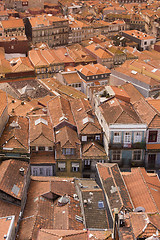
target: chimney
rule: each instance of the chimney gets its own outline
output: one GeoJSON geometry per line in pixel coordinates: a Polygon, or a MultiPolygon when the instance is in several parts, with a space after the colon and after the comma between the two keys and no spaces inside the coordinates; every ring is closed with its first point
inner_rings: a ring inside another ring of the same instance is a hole
{"type": "Polygon", "coordinates": [[[19,169],[19,173],[23,176],[24,176],[24,170],[26,170],[22,167],[19,169]]]}

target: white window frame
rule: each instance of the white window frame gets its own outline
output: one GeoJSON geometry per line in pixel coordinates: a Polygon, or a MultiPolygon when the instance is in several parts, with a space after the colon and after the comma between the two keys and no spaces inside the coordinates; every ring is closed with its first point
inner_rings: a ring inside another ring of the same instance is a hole
{"type": "Polygon", "coordinates": [[[88,159],[86,160],[84,160],[84,165],[86,166],[90,166],[91,165],[91,161],[88,159]]]}
{"type": "Polygon", "coordinates": [[[79,172],[79,170],[80,164],[78,163],[73,162],[71,163],[72,171],[73,172],[79,172]]]}
{"type": "Polygon", "coordinates": [[[121,150],[113,150],[112,153],[112,160],[115,161],[121,161],[121,154],[122,154],[121,150]],[[113,158],[113,155],[116,155],[116,159],[113,158]],[[117,156],[120,156],[120,159],[117,159],[117,156]]]}
{"type": "Polygon", "coordinates": [[[132,160],[135,161],[141,161],[142,153],[142,151],[140,150],[134,150],[132,156],[132,160]],[[140,152],[140,158],[141,159],[138,159],[134,158],[136,152],[137,155],[135,156],[138,156],[140,152]]]}
{"type": "Polygon", "coordinates": [[[141,142],[142,140],[142,132],[135,132],[134,135],[134,143],[141,142]]]}
{"type": "Polygon", "coordinates": [[[113,135],[113,143],[121,143],[121,132],[114,132],[113,135]]]}
{"type": "Polygon", "coordinates": [[[103,160],[99,160],[96,162],[101,163],[105,163],[105,160],[101,159],[103,160]]]}
{"type": "Polygon", "coordinates": [[[57,167],[58,167],[58,171],[64,172],[66,169],[66,163],[64,162],[58,162],[57,167]]]}
{"type": "Polygon", "coordinates": [[[95,135],[95,140],[100,140],[100,135],[95,135]]]}
{"type": "Polygon", "coordinates": [[[87,136],[82,136],[82,138],[81,138],[83,142],[86,142],[87,140],[87,136]]]}
{"type": "Polygon", "coordinates": [[[131,144],[132,140],[132,137],[131,132],[124,132],[124,143],[127,144],[131,144]]]}

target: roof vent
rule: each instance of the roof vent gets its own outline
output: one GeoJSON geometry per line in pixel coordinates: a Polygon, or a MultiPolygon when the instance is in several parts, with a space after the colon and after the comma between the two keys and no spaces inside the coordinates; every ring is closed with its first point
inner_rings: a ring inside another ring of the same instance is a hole
{"type": "Polygon", "coordinates": [[[22,166],[19,170],[19,173],[23,176],[24,176],[24,172],[25,170],[22,166]]]}
{"type": "Polygon", "coordinates": [[[140,207],[135,208],[134,211],[135,212],[145,212],[145,208],[140,206],[140,207]]]}
{"type": "Polygon", "coordinates": [[[7,239],[7,235],[4,235],[4,239],[7,239]]]}
{"type": "Polygon", "coordinates": [[[47,110],[48,109],[44,108],[42,110],[44,114],[47,114],[47,110]]]}
{"type": "Polygon", "coordinates": [[[13,121],[9,126],[11,127],[9,128],[19,128],[19,124],[17,122],[13,121]]]}
{"type": "Polygon", "coordinates": [[[69,202],[69,198],[65,195],[61,197],[58,201],[58,205],[60,206],[64,206],[65,205],[69,202]]]}
{"type": "Polygon", "coordinates": [[[133,70],[131,70],[131,73],[135,75],[137,74],[137,71],[133,70]]]}
{"type": "Polygon", "coordinates": [[[77,221],[83,223],[83,218],[77,215],[76,214],[75,218],[77,221]]]}

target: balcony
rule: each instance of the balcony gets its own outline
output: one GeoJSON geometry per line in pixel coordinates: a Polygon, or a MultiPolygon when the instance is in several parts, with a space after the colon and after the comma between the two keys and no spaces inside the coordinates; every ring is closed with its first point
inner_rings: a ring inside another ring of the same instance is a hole
{"type": "Polygon", "coordinates": [[[109,143],[109,148],[112,149],[145,149],[146,145],[146,142],[139,142],[135,143],[131,143],[133,144],[125,143],[109,143]]]}

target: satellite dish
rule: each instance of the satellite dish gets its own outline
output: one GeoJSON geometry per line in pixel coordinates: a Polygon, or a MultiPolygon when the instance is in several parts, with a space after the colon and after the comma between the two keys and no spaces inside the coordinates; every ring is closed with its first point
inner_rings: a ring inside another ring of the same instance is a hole
{"type": "Polygon", "coordinates": [[[145,212],[145,208],[140,206],[141,207],[137,207],[134,211],[135,212],[145,212]]]}

